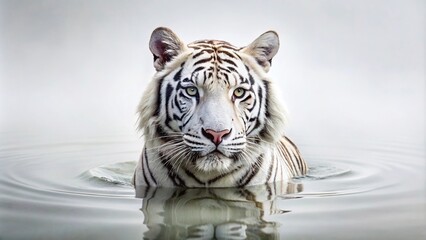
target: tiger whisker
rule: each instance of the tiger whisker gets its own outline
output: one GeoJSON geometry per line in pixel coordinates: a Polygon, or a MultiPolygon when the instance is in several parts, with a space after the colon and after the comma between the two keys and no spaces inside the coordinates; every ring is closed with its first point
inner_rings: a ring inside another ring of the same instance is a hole
{"type": "Polygon", "coordinates": [[[178,170],[179,170],[184,161],[185,160],[189,159],[189,158],[191,154],[190,152],[183,152],[185,153],[180,153],[180,155],[178,157],[179,160],[177,165],[176,168],[178,170]]]}
{"type": "Polygon", "coordinates": [[[148,149],[146,150],[151,150],[163,148],[169,147],[172,148],[176,145],[177,146],[181,144],[183,144],[179,141],[170,141],[165,143],[164,143],[155,147],[146,148],[148,149]]]}
{"type": "Polygon", "coordinates": [[[151,141],[164,139],[171,138],[181,138],[184,136],[181,134],[177,134],[175,135],[170,135],[157,137],[147,138],[143,139],[145,140],[145,142],[151,141]]]}
{"type": "MultiPolygon", "coordinates": [[[[173,156],[173,154],[177,153],[185,149],[185,146],[176,146],[176,147],[165,155],[163,156],[166,156],[168,160],[169,159],[166,163],[170,163],[173,159],[173,158],[169,156],[173,156]]],[[[162,158],[162,156],[158,156],[157,158],[151,160],[155,161],[163,159],[162,158]]]]}
{"type": "MultiPolygon", "coordinates": [[[[255,161],[251,164],[259,168],[262,172],[266,173],[270,170],[266,170],[262,165],[262,164],[257,161],[255,161]]],[[[246,153],[244,151],[243,155],[247,162],[249,161],[247,159],[253,158],[251,157],[246,153]]]]}

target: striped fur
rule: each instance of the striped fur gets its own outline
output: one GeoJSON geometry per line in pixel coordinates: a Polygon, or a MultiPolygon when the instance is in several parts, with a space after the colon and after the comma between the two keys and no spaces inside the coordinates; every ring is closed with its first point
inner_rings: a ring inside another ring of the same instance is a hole
{"type": "Polygon", "coordinates": [[[278,99],[275,85],[267,76],[273,56],[278,52],[279,43],[277,34],[271,31],[264,33],[248,46],[243,48],[238,48],[224,41],[211,40],[197,41],[186,45],[168,28],[158,28],[151,34],[150,49],[154,56],[154,65],[157,71],[145,92],[138,108],[140,118],[139,127],[143,130],[145,145],[135,172],[134,182],[135,186],[196,187],[226,187],[254,185],[284,180],[305,174],[307,167],[296,146],[284,135],[285,111],[278,99]]]}

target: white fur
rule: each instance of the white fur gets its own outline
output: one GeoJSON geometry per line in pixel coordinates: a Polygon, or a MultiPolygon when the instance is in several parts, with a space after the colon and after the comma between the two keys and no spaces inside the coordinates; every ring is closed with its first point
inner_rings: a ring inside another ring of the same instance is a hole
{"type": "MultiPolygon", "coordinates": [[[[222,58],[230,61],[203,61],[199,63],[200,59],[207,59],[210,55],[199,51],[197,47],[207,43],[192,43],[186,48],[172,31],[162,28],[154,31],[151,43],[160,42],[166,46],[155,44],[150,46],[154,55],[170,57],[169,61],[161,63],[161,57],[154,62],[157,72],[146,89],[138,107],[139,119],[139,127],[143,132],[145,142],[144,151],[135,172],[135,186],[151,185],[172,187],[178,185],[189,187],[227,187],[245,185],[252,185],[285,180],[295,175],[304,174],[306,166],[297,149],[284,135],[286,117],[285,110],[276,93],[277,88],[267,75],[272,57],[277,53],[279,45],[278,36],[274,31],[266,32],[249,45],[241,50],[229,50],[230,47],[223,48],[237,57],[230,58],[224,54],[215,53],[216,58],[222,58]],[[172,114],[180,114],[178,120],[169,116],[176,108],[176,103],[171,100],[165,104],[163,98],[159,116],[155,115],[158,96],[166,97],[170,88],[175,89],[169,97],[177,101],[183,110],[172,114]],[[229,131],[218,145],[208,138],[204,129],[212,129],[217,132],[229,131]],[[240,87],[253,89],[244,91],[245,100],[234,97],[233,92],[240,87]],[[197,103],[195,96],[185,95],[182,89],[194,86],[197,90],[197,103]],[[212,65],[215,70],[208,79],[205,71],[194,72],[195,68],[211,69],[212,65]],[[253,85],[240,81],[251,77],[256,81],[253,85]],[[219,70],[228,67],[236,68],[238,72],[227,72],[219,70]],[[158,133],[157,126],[161,126],[164,136],[158,133]],[[174,76],[180,76],[181,81],[174,80],[174,76]],[[177,94],[177,83],[181,92],[177,94]],[[191,80],[186,82],[181,80],[186,78],[191,80]],[[261,107],[260,101],[267,107],[261,107]],[[300,170],[296,165],[303,166],[300,170]],[[233,64],[228,63],[232,60],[233,64]]],[[[221,49],[221,45],[229,45],[220,41],[208,43],[213,45],[212,49],[221,49]]]]}

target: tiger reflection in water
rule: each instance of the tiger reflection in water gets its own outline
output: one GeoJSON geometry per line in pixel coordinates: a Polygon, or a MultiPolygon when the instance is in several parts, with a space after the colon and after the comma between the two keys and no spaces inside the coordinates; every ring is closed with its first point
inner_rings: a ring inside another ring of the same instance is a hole
{"type": "Polygon", "coordinates": [[[278,182],[277,183],[254,186],[243,188],[152,188],[136,187],[136,197],[143,198],[142,209],[144,216],[144,223],[149,229],[144,235],[144,239],[279,239],[276,222],[266,220],[272,215],[281,214],[289,211],[277,209],[276,199],[281,196],[302,191],[303,185],[294,183],[278,182]]]}

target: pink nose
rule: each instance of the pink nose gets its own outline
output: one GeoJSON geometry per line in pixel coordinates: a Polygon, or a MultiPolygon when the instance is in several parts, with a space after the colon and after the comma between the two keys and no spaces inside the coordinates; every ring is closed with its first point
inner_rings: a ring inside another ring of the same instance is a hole
{"type": "Polygon", "coordinates": [[[213,129],[208,129],[206,130],[202,129],[202,134],[209,139],[216,145],[218,145],[222,142],[223,138],[224,137],[228,135],[231,131],[232,130],[227,129],[219,131],[211,130],[213,129]]]}

